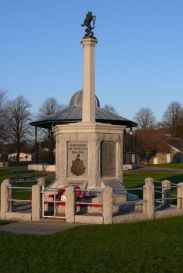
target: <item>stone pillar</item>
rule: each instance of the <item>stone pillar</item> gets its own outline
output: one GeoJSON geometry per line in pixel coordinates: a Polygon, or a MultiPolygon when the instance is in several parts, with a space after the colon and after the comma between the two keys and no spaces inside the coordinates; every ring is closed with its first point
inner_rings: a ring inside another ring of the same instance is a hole
{"type": "Polygon", "coordinates": [[[66,187],[65,193],[66,199],[65,208],[65,212],[66,222],[70,223],[74,223],[75,217],[75,194],[74,187],[72,186],[68,186],[70,187],[66,187]]]}
{"type": "Polygon", "coordinates": [[[35,185],[33,186],[32,187],[32,221],[40,221],[41,215],[41,189],[40,185],[35,185]]]}
{"type": "Polygon", "coordinates": [[[94,51],[97,40],[93,38],[83,38],[81,42],[83,46],[84,50],[84,61],[83,82],[83,92],[82,113],[82,122],[94,123],[95,121],[95,64],[95,60],[94,51]]]}
{"type": "Polygon", "coordinates": [[[183,209],[183,182],[179,183],[177,185],[177,209],[183,209]]]}
{"type": "Polygon", "coordinates": [[[148,219],[153,219],[154,217],[154,182],[153,184],[154,180],[151,178],[146,178],[145,181],[145,185],[143,187],[143,211],[147,216],[148,219]]]}
{"type": "Polygon", "coordinates": [[[112,224],[113,220],[113,193],[112,188],[108,187],[105,187],[103,190],[103,214],[104,224],[112,224]]]}
{"type": "Polygon", "coordinates": [[[123,164],[122,159],[122,141],[118,141],[116,144],[116,177],[121,181],[123,181],[122,176],[122,168],[123,164]]]}
{"type": "Polygon", "coordinates": [[[37,185],[42,186],[40,187],[45,186],[45,178],[41,178],[41,177],[37,179],[37,185]]]}
{"type": "Polygon", "coordinates": [[[165,205],[166,204],[170,203],[170,200],[166,200],[168,199],[165,199],[170,197],[170,192],[171,184],[169,180],[163,180],[162,183],[162,201],[165,205]]]}
{"type": "Polygon", "coordinates": [[[8,199],[12,197],[10,196],[9,195],[9,189],[10,183],[10,179],[7,179],[3,181],[1,185],[1,199],[0,197],[1,201],[1,220],[5,220],[6,218],[6,212],[10,211],[9,210],[9,203],[8,199]]]}
{"type": "Polygon", "coordinates": [[[100,144],[99,140],[94,139],[89,141],[88,142],[88,188],[96,188],[99,186],[100,176],[100,168],[99,170],[100,162],[100,144]]]}

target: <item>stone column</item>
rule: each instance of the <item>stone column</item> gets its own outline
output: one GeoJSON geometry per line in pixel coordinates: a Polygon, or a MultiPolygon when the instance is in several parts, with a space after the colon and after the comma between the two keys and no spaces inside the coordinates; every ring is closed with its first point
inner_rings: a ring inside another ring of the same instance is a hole
{"type": "Polygon", "coordinates": [[[123,181],[122,176],[122,165],[123,167],[122,158],[122,141],[118,141],[116,144],[116,177],[121,181],[123,181]]]}
{"type": "Polygon", "coordinates": [[[82,113],[82,122],[94,123],[95,121],[95,63],[94,65],[95,60],[94,51],[97,40],[93,38],[83,38],[81,42],[83,46],[84,50],[84,61],[83,82],[83,92],[82,113]]]}
{"type": "Polygon", "coordinates": [[[45,186],[45,178],[41,178],[41,177],[37,179],[37,185],[42,186],[40,187],[45,186]]]}
{"type": "Polygon", "coordinates": [[[108,187],[105,187],[103,190],[103,214],[104,224],[112,224],[113,220],[113,193],[112,188],[108,187]]]}
{"type": "Polygon", "coordinates": [[[183,182],[179,183],[177,185],[177,209],[183,209],[183,182]]]}
{"type": "Polygon", "coordinates": [[[162,183],[162,202],[165,204],[171,203],[169,202],[171,201],[165,198],[168,198],[170,197],[170,192],[171,184],[169,180],[163,180],[162,183]]]}
{"type": "Polygon", "coordinates": [[[94,136],[94,139],[89,141],[88,142],[88,188],[96,188],[100,185],[98,185],[100,178],[100,168],[99,170],[100,162],[100,144],[99,140],[96,140],[94,136]]]}
{"type": "Polygon", "coordinates": [[[1,199],[0,197],[1,201],[1,220],[5,220],[6,218],[6,212],[10,211],[9,210],[9,200],[7,199],[12,198],[9,195],[9,191],[10,181],[11,180],[7,179],[3,181],[1,185],[1,199]]]}
{"type": "Polygon", "coordinates": [[[146,178],[145,181],[145,185],[143,187],[143,211],[147,216],[148,219],[153,219],[154,217],[154,182],[153,184],[154,180],[151,178],[146,178]]]}
{"type": "Polygon", "coordinates": [[[70,186],[66,188],[65,193],[66,198],[65,207],[65,212],[66,222],[70,223],[74,223],[75,217],[75,196],[74,187],[72,186],[70,186]]]}
{"type": "Polygon", "coordinates": [[[41,215],[41,189],[40,185],[37,184],[37,185],[32,186],[32,221],[40,221],[41,215]]]}

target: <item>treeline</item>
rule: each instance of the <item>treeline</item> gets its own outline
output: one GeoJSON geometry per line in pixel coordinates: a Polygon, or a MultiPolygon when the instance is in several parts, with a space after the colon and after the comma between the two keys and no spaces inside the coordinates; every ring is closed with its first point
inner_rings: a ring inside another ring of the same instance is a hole
{"type": "MultiPolygon", "coordinates": [[[[13,100],[8,99],[7,92],[4,90],[0,90],[0,160],[7,160],[7,153],[17,153],[17,162],[19,159],[19,154],[23,151],[33,153],[34,149],[33,143],[34,141],[34,128],[28,124],[33,120],[45,117],[49,115],[55,114],[62,110],[65,106],[58,103],[56,99],[52,97],[45,100],[35,115],[31,112],[31,105],[27,99],[23,96],[19,96],[13,100]]],[[[137,154],[142,158],[146,158],[148,159],[158,151],[165,151],[167,148],[166,138],[170,137],[183,139],[183,106],[178,102],[172,102],[167,108],[163,116],[161,121],[157,121],[154,114],[150,108],[141,108],[135,115],[134,119],[138,124],[138,128],[133,129],[133,151],[131,151],[132,140],[131,139],[130,132],[127,128],[126,133],[125,151],[135,152],[137,154]]],[[[44,146],[48,146],[48,132],[43,129],[39,129],[39,137],[38,141],[44,146]]],[[[115,108],[109,105],[105,105],[103,108],[117,114],[117,112],[115,108]]]]}
{"type": "MultiPolygon", "coordinates": [[[[0,90],[0,160],[7,160],[8,153],[17,153],[17,161],[19,161],[19,155],[22,150],[33,153],[34,149],[33,145],[34,139],[34,129],[29,123],[33,120],[45,117],[52,114],[55,114],[61,110],[65,106],[59,104],[55,98],[50,98],[46,99],[40,107],[38,112],[35,116],[31,111],[31,105],[27,99],[23,96],[19,96],[13,100],[9,100],[7,96],[7,91],[0,90]]],[[[43,129],[39,129],[39,137],[38,141],[45,143],[47,146],[48,135],[47,131],[43,129]]]]}
{"type": "MultiPolygon", "coordinates": [[[[175,102],[175,101],[170,103],[164,113],[161,121],[157,121],[154,114],[150,108],[142,108],[135,114],[134,120],[138,123],[138,127],[133,132],[133,152],[138,155],[141,160],[149,162],[150,158],[154,156],[157,153],[162,153],[167,152],[170,148],[171,139],[176,138],[183,139],[183,107],[180,102],[175,102]]],[[[131,150],[130,144],[131,145],[130,135],[128,135],[126,143],[127,147],[126,150],[131,150]]]]}

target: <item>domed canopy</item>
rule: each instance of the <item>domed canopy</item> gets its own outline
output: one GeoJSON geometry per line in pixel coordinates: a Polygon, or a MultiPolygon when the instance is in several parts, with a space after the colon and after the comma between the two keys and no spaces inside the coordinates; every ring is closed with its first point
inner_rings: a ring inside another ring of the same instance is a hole
{"type": "MultiPolygon", "coordinates": [[[[55,125],[71,123],[81,122],[82,118],[82,90],[80,90],[75,93],[71,98],[70,102],[69,107],[65,108],[59,112],[55,114],[39,119],[30,123],[30,125],[37,127],[50,129],[55,125]]],[[[96,113],[95,118],[96,122],[107,123],[109,124],[120,125],[128,127],[136,127],[137,123],[134,122],[116,114],[106,110],[102,108],[100,108],[100,104],[98,99],[95,95],[96,101],[96,113]]]]}
{"type": "MultiPolygon", "coordinates": [[[[79,91],[78,91],[71,97],[70,102],[70,107],[75,107],[79,106],[82,107],[82,103],[83,91],[81,90],[79,91]]],[[[100,103],[98,98],[96,97],[98,96],[95,96],[96,104],[97,107],[100,107],[100,103]]]]}

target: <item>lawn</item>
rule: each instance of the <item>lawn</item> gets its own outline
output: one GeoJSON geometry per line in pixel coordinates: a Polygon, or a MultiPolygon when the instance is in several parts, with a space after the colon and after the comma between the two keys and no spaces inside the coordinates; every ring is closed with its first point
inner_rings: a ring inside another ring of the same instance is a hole
{"type": "MultiPolygon", "coordinates": [[[[154,273],[181,273],[183,266],[183,217],[177,217],[175,218],[129,224],[107,225],[95,225],[85,226],[85,225],[52,235],[44,236],[26,236],[0,233],[0,273],[19,273],[30,272],[39,273],[45,272],[56,273],[94,273],[154,273]]],[[[183,181],[183,173],[171,173],[171,169],[169,172],[156,173],[142,172],[125,172],[124,177],[125,185],[131,187],[142,186],[146,177],[152,177],[156,180],[168,179],[177,183],[183,181]]],[[[0,225],[5,223],[0,221],[0,225]]]]}
{"type": "Polygon", "coordinates": [[[126,187],[136,187],[144,185],[145,178],[150,177],[154,179],[156,181],[169,180],[173,183],[176,183],[183,182],[183,172],[176,173],[172,173],[170,168],[170,171],[164,172],[145,172],[147,171],[141,172],[137,172],[129,171],[124,172],[124,183],[126,187]]]}
{"type": "Polygon", "coordinates": [[[4,234],[0,234],[0,272],[3,273],[22,273],[29,272],[40,273],[44,272],[57,273],[134,273],[182,273],[183,261],[182,257],[183,253],[183,217],[177,217],[175,218],[131,224],[81,226],[62,232],[46,236],[20,236],[4,234]]]}
{"type": "Polygon", "coordinates": [[[165,168],[169,168],[182,169],[183,171],[183,164],[176,164],[172,163],[168,163],[166,164],[147,164],[146,166],[161,167],[165,168]]]}

